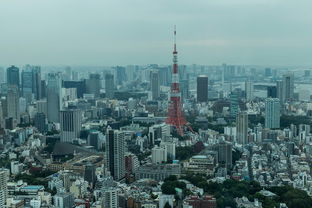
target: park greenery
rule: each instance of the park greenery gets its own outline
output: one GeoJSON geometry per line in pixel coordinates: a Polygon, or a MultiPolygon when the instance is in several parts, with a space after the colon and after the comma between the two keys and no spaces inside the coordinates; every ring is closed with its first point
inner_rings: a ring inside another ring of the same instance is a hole
{"type": "MultiPolygon", "coordinates": [[[[305,191],[299,190],[289,186],[280,186],[265,188],[269,191],[277,195],[273,197],[266,197],[259,192],[263,189],[258,182],[252,181],[241,181],[229,179],[224,181],[223,183],[219,183],[208,181],[205,177],[197,175],[187,175],[180,178],[185,179],[194,185],[204,190],[205,194],[213,195],[217,201],[217,207],[220,208],[230,207],[234,208],[237,206],[235,200],[236,197],[240,198],[244,196],[248,198],[250,201],[254,201],[255,198],[262,202],[263,208],[271,208],[278,207],[280,203],[285,203],[290,208],[308,208],[312,207],[312,199],[305,191]]],[[[165,179],[161,187],[163,194],[176,194],[175,189],[176,188],[182,189],[184,197],[185,196],[198,193],[192,193],[186,189],[186,184],[183,182],[178,180],[176,176],[171,176],[165,179]]]]}

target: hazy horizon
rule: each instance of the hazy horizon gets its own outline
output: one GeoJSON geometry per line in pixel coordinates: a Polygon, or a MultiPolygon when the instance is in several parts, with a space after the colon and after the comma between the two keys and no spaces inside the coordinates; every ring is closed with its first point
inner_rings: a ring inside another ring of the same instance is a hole
{"type": "Polygon", "coordinates": [[[288,0],[234,0],[230,1],[224,0],[213,1],[201,0],[196,1],[180,0],[165,1],[135,0],[130,1],[112,0],[103,1],[99,0],[88,1],[80,0],[49,0],[45,1],[39,0],[20,1],[16,0],[6,0],[1,2],[0,13],[0,23],[1,27],[0,40],[0,65],[21,65],[28,64],[51,65],[81,65],[104,66],[137,64],[142,65],[152,63],[170,65],[172,60],[173,25],[177,25],[177,40],[180,64],[219,65],[223,63],[247,65],[276,65],[283,66],[292,65],[305,66],[312,65],[312,45],[311,41],[312,29],[309,24],[312,20],[311,8],[312,2],[307,0],[296,2],[288,0]]]}

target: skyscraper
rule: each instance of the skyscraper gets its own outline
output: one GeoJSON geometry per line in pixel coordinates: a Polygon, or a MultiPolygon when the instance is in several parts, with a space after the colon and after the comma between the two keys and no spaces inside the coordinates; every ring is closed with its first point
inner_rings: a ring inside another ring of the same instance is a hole
{"type": "Polygon", "coordinates": [[[19,72],[19,68],[14,66],[10,66],[12,67],[7,68],[7,84],[10,85],[14,85],[18,87],[19,90],[20,83],[19,72]]]}
{"type": "Polygon", "coordinates": [[[280,80],[276,82],[276,91],[277,97],[280,101],[282,104],[284,100],[283,89],[283,81],[280,81],[280,80]]]}
{"type": "Polygon", "coordinates": [[[237,115],[236,120],[236,129],[237,135],[236,137],[237,143],[244,145],[248,143],[248,114],[245,112],[241,112],[237,115]]]}
{"type": "Polygon", "coordinates": [[[283,75],[283,88],[282,86],[283,92],[283,96],[284,100],[290,100],[294,98],[294,74],[292,73],[288,73],[283,75]]]}
{"type": "Polygon", "coordinates": [[[6,203],[6,201],[8,193],[7,187],[7,183],[9,179],[9,175],[10,173],[8,169],[0,168],[0,208],[5,207],[6,203]]]}
{"type": "Polygon", "coordinates": [[[38,131],[42,133],[46,132],[46,116],[45,114],[41,112],[42,113],[36,113],[34,120],[35,127],[36,127],[38,131]]]}
{"type": "Polygon", "coordinates": [[[117,85],[122,85],[125,80],[126,82],[126,77],[127,79],[126,75],[125,68],[126,67],[118,66],[115,68],[116,70],[117,85]]]}
{"type": "Polygon", "coordinates": [[[26,97],[27,103],[31,103],[29,102],[32,101],[32,98],[35,98],[36,100],[41,98],[41,70],[39,66],[34,66],[26,65],[21,75],[22,83],[22,94],[25,99],[26,97]]]}
{"type": "Polygon", "coordinates": [[[83,98],[83,94],[87,93],[86,92],[86,80],[82,80],[80,81],[64,81],[63,83],[63,87],[66,88],[75,88],[77,93],[77,98],[83,98]]]}
{"type": "Polygon", "coordinates": [[[160,86],[159,71],[155,70],[153,70],[152,72],[151,70],[150,79],[150,86],[152,94],[152,100],[157,100],[160,96],[160,86]]]}
{"type": "Polygon", "coordinates": [[[115,180],[120,180],[125,177],[125,147],[124,134],[122,131],[114,130],[109,128],[107,131],[106,136],[106,149],[105,147],[106,155],[106,166],[107,168],[110,172],[112,176],[115,180]]]}
{"type": "Polygon", "coordinates": [[[100,74],[89,74],[89,79],[87,81],[87,93],[92,94],[96,97],[99,97],[100,96],[101,82],[100,78],[100,74]]]}
{"type": "Polygon", "coordinates": [[[218,157],[218,162],[226,165],[224,166],[229,169],[232,167],[232,144],[228,142],[223,141],[217,145],[218,157]]]}
{"type": "Polygon", "coordinates": [[[63,142],[72,143],[74,139],[78,138],[80,134],[82,122],[82,114],[80,110],[78,109],[65,109],[67,110],[62,110],[60,114],[61,114],[60,123],[61,130],[61,134],[60,138],[61,142],[63,142]]]}
{"type": "Polygon", "coordinates": [[[105,89],[106,97],[110,99],[113,99],[114,97],[114,76],[111,74],[106,74],[105,77],[105,89]]]}
{"type": "Polygon", "coordinates": [[[50,73],[48,74],[47,87],[47,107],[48,115],[47,115],[49,123],[50,122],[59,122],[60,112],[59,114],[61,107],[61,84],[62,82],[60,73],[50,73]]]}
{"type": "Polygon", "coordinates": [[[276,128],[280,128],[280,100],[277,98],[267,98],[265,104],[265,127],[268,128],[272,129],[276,128]]]}
{"type": "Polygon", "coordinates": [[[234,118],[236,117],[239,111],[239,97],[238,92],[234,91],[229,95],[230,101],[230,116],[234,118]]]}
{"type": "Polygon", "coordinates": [[[270,98],[277,98],[277,87],[275,86],[268,86],[267,89],[267,97],[270,98]]]}
{"type": "Polygon", "coordinates": [[[18,124],[20,119],[19,98],[18,88],[16,85],[13,85],[9,86],[6,99],[7,105],[7,117],[12,118],[13,118],[18,124]]]}
{"type": "Polygon", "coordinates": [[[245,84],[245,90],[246,100],[249,101],[253,99],[253,95],[254,87],[252,82],[250,81],[246,81],[245,84]]]}
{"type": "Polygon", "coordinates": [[[105,188],[102,190],[103,196],[103,207],[116,208],[118,208],[118,190],[114,187],[107,187],[109,188],[105,188]]]}
{"type": "Polygon", "coordinates": [[[189,81],[186,79],[182,80],[181,79],[180,85],[181,83],[181,96],[183,102],[184,100],[189,98],[189,81]]]}
{"type": "Polygon", "coordinates": [[[197,77],[197,101],[200,102],[207,102],[208,100],[208,77],[204,75],[201,75],[197,77]]]}

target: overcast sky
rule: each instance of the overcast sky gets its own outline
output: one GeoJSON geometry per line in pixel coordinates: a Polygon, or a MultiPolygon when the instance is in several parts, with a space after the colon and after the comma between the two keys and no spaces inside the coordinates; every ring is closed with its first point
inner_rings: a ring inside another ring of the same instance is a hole
{"type": "Polygon", "coordinates": [[[286,65],[312,65],[312,0],[306,0],[295,1],[291,0],[21,0],[0,0],[0,65],[15,64],[31,64],[54,65],[62,64],[75,65],[116,65],[157,63],[162,64],[170,64],[172,60],[171,56],[173,35],[173,26],[177,24],[177,40],[180,64],[221,64],[225,62],[231,64],[286,65]]]}

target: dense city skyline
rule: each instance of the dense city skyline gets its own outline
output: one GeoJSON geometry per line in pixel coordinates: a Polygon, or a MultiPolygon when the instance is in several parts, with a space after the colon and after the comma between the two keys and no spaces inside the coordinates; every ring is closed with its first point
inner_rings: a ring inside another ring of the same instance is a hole
{"type": "Polygon", "coordinates": [[[117,65],[157,63],[162,64],[170,64],[171,60],[172,27],[176,24],[178,29],[179,55],[181,64],[203,64],[212,65],[224,63],[236,64],[279,65],[312,65],[309,55],[312,51],[310,38],[312,30],[309,26],[311,19],[310,10],[312,3],[306,0],[302,1],[298,4],[292,1],[261,1],[257,0],[209,1],[200,0],[195,3],[185,0],[163,1],[151,1],[135,0],[130,2],[120,1],[101,1],[97,0],[89,2],[79,0],[57,1],[41,1],[37,0],[21,1],[2,1],[0,11],[0,23],[2,28],[0,38],[0,46],[7,49],[0,51],[0,56],[3,64],[23,64],[27,63],[45,65],[117,65]]]}

